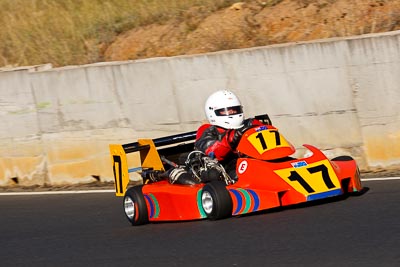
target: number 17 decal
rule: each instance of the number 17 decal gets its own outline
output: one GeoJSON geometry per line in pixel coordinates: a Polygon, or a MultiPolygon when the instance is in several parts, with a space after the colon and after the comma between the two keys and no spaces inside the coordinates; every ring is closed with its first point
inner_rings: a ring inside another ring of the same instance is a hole
{"type": "MultiPolygon", "coordinates": [[[[335,188],[335,186],[330,179],[327,167],[324,165],[320,165],[310,168],[306,168],[309,172],[311,174],[319,172],[321,172],[322,178],[327,188],[330,189],[335,188]]],[[[313,193],[316,191],[296,172],[298,171],[291,171],[291,175],[287,178],[291,181],[295,181],[299,182],[308,193],[313,193]]]]}
{"type": "Polygon", "coordinates": [[[262,154],[267,151],[278,147],[289,147],[290,145],[282,135],[276,130],[265,130],[258,132],[254,133],[248,137],[249,141],[254,147],[258,152],[260,154],[262,154]]]}
{"type": "Polygon", "coordinates": [[[275,171],[278,175],[294,188],[297,191],[306,195],[323,192],[331,190],[340,188],[340,183],[328,160],[318,162],[299,168],[291,168],[279,170],[275,171]]]}

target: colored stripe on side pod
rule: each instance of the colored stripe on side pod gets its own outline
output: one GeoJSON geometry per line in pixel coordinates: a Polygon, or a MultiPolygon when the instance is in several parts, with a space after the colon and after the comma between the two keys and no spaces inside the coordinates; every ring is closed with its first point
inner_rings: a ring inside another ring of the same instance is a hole
{"type": "Polygon", "coordinates": [[[249,213],[247,212],[253,212],[258,210],[260,205],[260,201],[259,197],[256,192],[250,189],[231,189],[228,191],[232,192],[235,197],[237,203],[237,207],[233,213],[233,215],[249,213]]]}
{"type": "Polygon", "coordinates": [[[200,189],[199,191],[198,189],[197,196],[197,204],[198,208],[201,218],[206,218],[207,216],[204,211],[202,205],[202,198],[201,200],[202,193],[202,189],[200,189]]]}
{"type": "Polygon", "coordinates": [[[150,211],[149,218],[158,218],[160,210],[158,201],[157,200],[153,194],[146,194],[148,195],[144,195],[144,196],[148,202],[150,207],[150,211]]]}
{"type": "Polygon", "coordinates": [[[233,193],[235,197],[237,202],[237,206],[235,211],[233,212],[233,216],[234,215],[238,214],[241,209],[242,209],[243,203],[241,194],[236,190],[234,189],[229,189],[229,191],[233,193]]]}
{"type": "Polygon", "coordinates": [[[238,189],[238,191],[239,191],[243,194],[244,198],[245,207],[243,211],[242,210],[241,214],[249,213],[248,212],[252,203],[249,193],[246,190],[242,189],[238,189]]]}
{"type": "Polygon", "coordinates": [[[252,196],[254,201],[254,205],[252,211],[253,212],[258,210],[260,205],[260,200],[256,192],[250,189],[247,189],[247,193],[248,191],[252,196]]]}
{"type": "Polygon", "coordinates": [[[160,211],[160,209],[159,204],[157,200],[153,194],[149,194],[149,195],[152,199],[154,204],[155,210],[154,218],[158,218],[160,211]]]}
{"type": "Polygon", "coordinates": [[[149,218],[153,218],[154,214],[154,205],[152,200],[150,196],[146,195],[144,195],[144,197],[149,204],[150,208],[150,211],[149,218]]]}

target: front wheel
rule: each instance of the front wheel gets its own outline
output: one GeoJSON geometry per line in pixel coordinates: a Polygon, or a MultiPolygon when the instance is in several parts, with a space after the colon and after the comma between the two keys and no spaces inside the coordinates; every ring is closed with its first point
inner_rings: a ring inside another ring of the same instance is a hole
{"type": "Polygon", "coordinates": [[[125,194],[123,201],[123,206],[126,217],[130,221],[132,225],[140,225],[148,223],[148,212],[145,200],[142,191],[143,184],[138,186],[135,186],[128,189],[125,194]]]}
{"type": "Polygon", "coordinates": [[[231,197],[228,191],[225,186],[225,183],[221,181],[211,181],[204,186],[202,190],[201,199],[202,208],[206,214],[209,219],[214,220],[226,218],[232,215],[233,206],[231,197]]]}

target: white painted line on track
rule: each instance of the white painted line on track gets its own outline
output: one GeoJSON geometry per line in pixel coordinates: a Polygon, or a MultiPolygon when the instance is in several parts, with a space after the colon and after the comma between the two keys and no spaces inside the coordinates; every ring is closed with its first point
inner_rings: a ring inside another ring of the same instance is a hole
{"type": "MultiPolygon", "coordinates": [[[[103,190],[81,190],[61,191],[52,191],[32,192],[8,192],[0,193],[0,196],[11,196],[32,195],[51,195],[72,194],[80,194],[101,193],[115,193],[115,189],[107,189],[103,190]]],[[[380,178],[362,178],[361,180],[362,182],[375,181],[396,180],[400,180],[400,177],[384,177],[380,178]]]]}
{"type": "Polygon", "coordinates": [[[361,181],[378,181],[393,180],[400,180],[400,177],[384,177],[382,178],[362,178],[361,181]]]}
{"type": "Polygon", "coordinates": [[[8,192],[0,193],[0,196],[10,196],[15,195],[13,196],[28,195],[49,195],[68,194],[79,194],[98,193],[113,193],[116,191],[112,189],[108,189],[110,190],[84,190],[64,191],[51,191],[31,192],[8,192]]]}

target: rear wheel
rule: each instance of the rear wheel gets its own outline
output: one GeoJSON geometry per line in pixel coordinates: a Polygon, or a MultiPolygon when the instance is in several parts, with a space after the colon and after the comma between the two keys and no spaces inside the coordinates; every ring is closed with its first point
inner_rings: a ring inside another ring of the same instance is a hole
{"type": "Polygon", "coordinates": [[[146,203],[142,191],[143,184],[138,186],[135,186],[128,189],[125,194],[123,201],[123,206],[126,217],[130,221],[132,225],[139,225],[148,223],[148,213],[146,203]]]}
{"type": "Polygon", "coordinates": [[[221,181],[212,181],[204,186],[202,190],[201,199],[202,207],[204,211],[209,219],[214,220],[226,218],[232,216],[232,210],[233,206],[231,197],[228,191],[225,186],[225,183],[221,181]]]}

